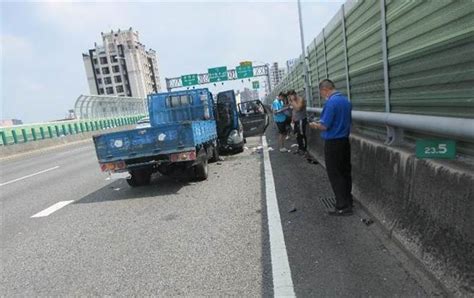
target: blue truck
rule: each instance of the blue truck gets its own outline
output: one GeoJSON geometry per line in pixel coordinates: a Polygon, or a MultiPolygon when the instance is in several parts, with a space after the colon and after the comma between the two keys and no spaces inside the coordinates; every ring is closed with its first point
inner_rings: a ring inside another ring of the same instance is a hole
{"type": "Polygon", "coordinates": [[[245,137],[263,134],[269,121],[266,111],[253,118],[246,116],[240,111],[235,99],[235,95],[233,90],[218,93],[216,102],[207,88],[162,93],[150,94],[148,97],[149,127],[140,127],[135,129],[102,134],[93,136],[97,156],[101,170],[108,173],[129,172],[128,184],[133,187],[146,185],[150,183],[151,175],[156,172],[166,175],[179,175],[183,173],[190,174],[197,180],[206,180],[208,175],[208,162],[218,160],[221,151],[243,151],[245,137]]]}

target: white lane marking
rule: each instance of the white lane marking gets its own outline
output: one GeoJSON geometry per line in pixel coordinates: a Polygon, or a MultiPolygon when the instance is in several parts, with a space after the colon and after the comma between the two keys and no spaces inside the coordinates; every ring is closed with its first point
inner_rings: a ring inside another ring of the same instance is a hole
{"type": "Polygon", "coordinates": [[[9,184],[23,180],[37,175],[51,171],[59,168],[61,166],[57,166],[41,171],[25,176],[3,183],[0,183],[0,186],[8,185],[9,184]]]}
{"type": "MultiPolygon", "coordinates": [[[[265,183],[266,199],[269,236],[270,242],[271,258],[273,282],[274,297],[295,297],[293,283],[287,253],[281,221],[275,187],[274,180],[269,154],[267,150],[263,150],[264,160],[265,183]]],[[[264,148],[268,148],[266,137],[262,136],[262,144],[264,148]]]]}
{"type": "Polygon", "coordinates": [[[74,200],[70,200],[68,201],[61,201],[51,206],[44,210],[39,212],[32,216],[31,217],[31,218],[44,217],[48,216],[54,212],[60,209],[73,202],[74,202],[74,200]]]}

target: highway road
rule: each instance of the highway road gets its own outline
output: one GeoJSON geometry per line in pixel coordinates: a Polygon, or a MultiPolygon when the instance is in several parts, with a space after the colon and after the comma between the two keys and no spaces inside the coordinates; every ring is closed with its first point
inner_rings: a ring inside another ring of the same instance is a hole
{"type": "Polygon", "coordinates": [[[0,296],[69,296],[76,295],[99,296],[109,295],[116,296],[216,296],[269,297],[285,293],[299,297],[410,296],[443,296],[442,290],[411,263],[409,258],[382,236],[376,225],[367,226],[359,220],[368,216],[357,205],[355,216],[340,218],[328,217],[320,199],[332,196],[324,169],[320,165],[310,164],[301,156],[275,151],[275,132],[270,127],[266,138],[250,138],[243,153],[224,157],[224,161],[210,164],[210,176],[207,181],[195,182],[156,175],[150,186],[131,189],[123,179],[113,179],[99,170],[92,144],[88,142],[60,148],[46,153],[37,153],[19,158],[0,161],[1,251],[0,296]]]}

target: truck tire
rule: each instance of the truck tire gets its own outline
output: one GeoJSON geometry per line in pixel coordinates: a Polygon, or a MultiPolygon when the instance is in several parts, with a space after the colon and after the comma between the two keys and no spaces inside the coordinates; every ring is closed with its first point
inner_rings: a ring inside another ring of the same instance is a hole
{"type": "Polygon", "coordinates": [[[143,169],[139,170],[135,170],[130,172],[131,176],[130,178],[126,179],[128,184],[132,187],[136,187],[143,186],[150,184],[152,172],[150,170],[146,169],[143,169]]]}
{"type": "Polygon", "coordinates": [[[194,170],[195,178],[196,180],[201,181],[206,180],[208,177],[208,160],[206,159],[205,158],[202,162],[194,166],[194,170]]]}

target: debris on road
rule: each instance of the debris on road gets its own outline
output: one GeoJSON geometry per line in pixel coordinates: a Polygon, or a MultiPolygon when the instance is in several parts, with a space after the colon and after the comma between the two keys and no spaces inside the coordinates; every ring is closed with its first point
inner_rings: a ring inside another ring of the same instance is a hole
{"type": "Polygon", "coordinates": [[[374,223],[375,222],[371,219],[366,219],[365,218],[361,219],[362,222],[368,226],[374,223]]]}
{"type": "Polygon", "coordinates": [[[294,206],[292,209],[287,212],[289,213],[293,213],[297,211],[297,210],[294,206]]]}

